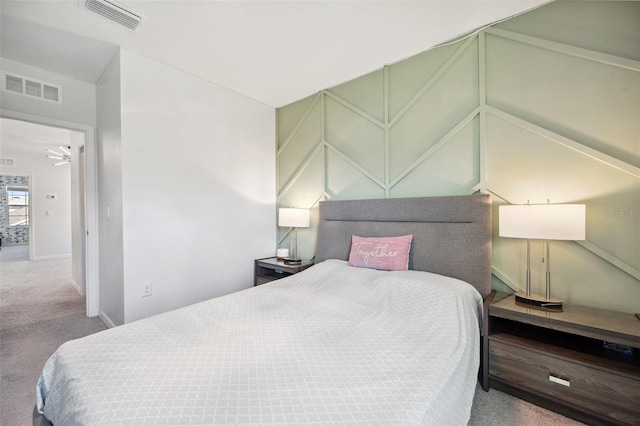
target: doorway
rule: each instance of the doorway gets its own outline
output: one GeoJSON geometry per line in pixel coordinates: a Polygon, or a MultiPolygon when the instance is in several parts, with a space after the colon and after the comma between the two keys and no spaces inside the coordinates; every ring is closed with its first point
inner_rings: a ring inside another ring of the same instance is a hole
{"type": "MultiPolygon", "coordinates": [[[[53,189],[47,180],[32,176],[31,198],[33,202],[30,215],[30,250],[32,259],[52,258],[58,256],[72,256],[72,279],[77,285],[76,290],[81,294],[86,296],[86,315],[91,317],[99,314],[98,292],[97,217],[97,192],[94,127],[5,110],[1,111],[0,118],[14,120],[22,123],[44,126],[59,130],[64,129],[69,136],[69,144],[62,147],[71,151],[72,163],[55,166],[51,163],[48,167],[69,167],[68,173],[77,177],[70,180],[69,212],[73,216],[68,230],[70,243],[67,251],[60,247],[64,242],[53,237],[49,234],[38,231],[38,215],[45,215],[39,220],[56,219],[65,212],[63,204],[56,204],[59,190],[53,189]],[[58,248],[47,251],[39,250],[47,244],[58,248]]],[[[41,157],[46,157],[47,149],[56,149],[39,147],[41,157]]],[[[8,169],[3,167],[3,173],[8,169]]]]}

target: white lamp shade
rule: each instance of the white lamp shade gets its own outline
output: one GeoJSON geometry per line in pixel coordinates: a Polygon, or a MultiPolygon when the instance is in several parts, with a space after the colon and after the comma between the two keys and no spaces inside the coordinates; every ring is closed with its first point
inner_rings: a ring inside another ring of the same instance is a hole
{"type": "Polygon", "coordinates": [[[586,220],[586,206],[582,204],[542,204],[540,205],[505,205],[499,207],[499,236],[505,237],[531,239],[558,240],[583,240],[587,237],[585,228],[586,220]]]}
{"type": "Polygon", "coordinates": [[[289,208],[279,208],[279,218],[278,225],[282,227],[297,227],[304,228],[309,227],[309,209],[289,208]]]}

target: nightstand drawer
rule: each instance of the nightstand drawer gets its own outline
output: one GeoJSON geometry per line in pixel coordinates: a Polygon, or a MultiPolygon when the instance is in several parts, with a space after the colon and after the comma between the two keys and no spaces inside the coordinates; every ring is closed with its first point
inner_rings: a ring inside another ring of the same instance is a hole
{"type": "Polygon", "coordinates": [[[275,280],[279,278],[268,277],[262,276],[256,276],[255,279],[254,286],[262,285],[275,280]]]}
{"type": "Polygon", "coordinates": [[[539,394],[571,405],[623,424],[640,424],[640,379],[596,366],[590,366],[575,359],[542,351],[538,351],[529,346],[523,346],[510,342],[500,341],[499,336],[489,337],[490,377],[521,389],[539,394]]]}
{"type": "Polygon", "coordinates": [[[274,257],[270,258],[258,259],[254,260],[254,286],[260,285],[296,274],[314,265],[314,263],[310,261],[304,261],[300,264],[287,264],[282,261],[274,257]]]}

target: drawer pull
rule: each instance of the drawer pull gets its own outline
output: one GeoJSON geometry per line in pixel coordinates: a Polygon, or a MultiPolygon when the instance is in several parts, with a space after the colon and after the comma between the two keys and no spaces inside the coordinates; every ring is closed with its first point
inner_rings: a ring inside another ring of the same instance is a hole
{"type": "Polygon", "coordinates": [[[570,387],[570,381],[553,375],[551,374],[549,374],[549,381],[568,387],[570,387]]]}

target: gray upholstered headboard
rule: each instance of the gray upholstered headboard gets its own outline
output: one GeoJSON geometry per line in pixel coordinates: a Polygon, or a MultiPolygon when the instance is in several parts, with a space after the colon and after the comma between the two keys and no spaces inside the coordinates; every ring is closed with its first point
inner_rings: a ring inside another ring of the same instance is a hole
{"type": "Polygon", "coordinates": [[[413,238],[410,254],[409,269],[433,272],[463,280],[475,286],[484,298],[491,290],[491,203],[489,195],[472,195],[416,198],[325,201],[320,203],[320,219],[318,233],[316,263],[331,258],[348,260],[352,235],[367,237],[394,236],[412,234],[413,238]]]}

